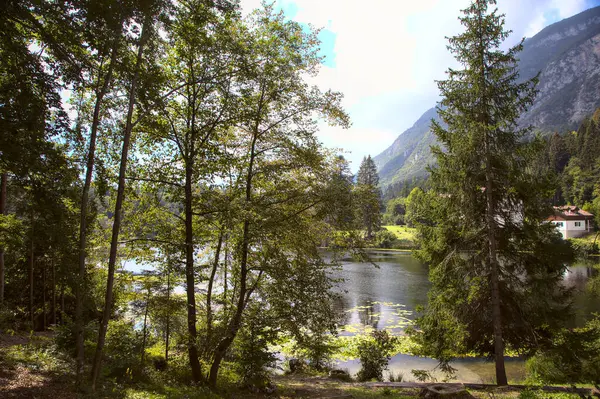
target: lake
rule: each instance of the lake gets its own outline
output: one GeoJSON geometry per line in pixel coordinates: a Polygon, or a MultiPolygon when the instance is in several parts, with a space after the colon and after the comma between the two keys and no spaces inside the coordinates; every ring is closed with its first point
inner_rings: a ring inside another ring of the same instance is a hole
{"type": "MultiPolygon", "coordinates": [[[[367,326],[379,329],[385,329],[400,335],[405,327],[414,320],[417,306],[426,304],[429,285],[427,267],[413,257],[410,252],[398,252],[372,249],[369,253],[377,267],[372,264],[357,262],[349,258],[343,259],[341,269],[335,272],[334,277],[344,280],[335,287],[340,294],[340,298],[335,304],[336,310],[342,315],[343,325],[340,329],[340,335],[353,335],[359,333],[367,326]]],[[[571,326],[580,326],[595,312],[600,313],[600,299],[587,290],[588,281],[598,273],[591,264],[578,263],[568,269],[564,277],[564,284],[575,289],[574,307],[575,315],[571,326]]],[[[494,363],[480,358],[457,359],[452,365],[457,371],[457,381],[479,383],[492,383],[495,378],[494,363]]],[[[402,374],[405,381],[415,380],[410,371],[414,369],[433,370],[438,363],[433,359],[404,355],[397,355],[392,358],[389,364],[389,370],[395,375],[402,374]]],[[[522,380],[525,375],[524,360],[516,358],[506,358],[507,376],[511,382],[522,380]]],[[[346,369],[352,374],[358,373],[361,362],[355,360],[337,363],[336,367],[346,369]]],[[[152,269],[152,265],[141,265],[129,260],[123,265],[123,269],[138,273],[143,269],[152,269]]],[[[183,294],[183,287],[177,287],[176,292],[183,294]]],[[[433,372],[440,381],[443,375],[433,372]]]]}
{"type": "MultiPolygon", "coordinates": [[[[334,275],[345,280],[337,285],[337,290],[342,296],[335,306],[343,316],[343,326],[340,335],[353,335],[368,326],[379,329],[387,329],[395,333],[401,333],[408,323],[414,320],[416,307],[427,302],[427,292],[430,286],[427,267],[407,253],[375,250],[369,253],[378,267],[368,263],[356,262],[349,258],[344,259],[341,270],[334,275]]],[[[575,288],[575,318],[572,325],[582,325],[593,312],[600,312],[600,300],[587,290],[588,280],[598,272],[590,265],[576,264],[567,271],[564,278],[565,285],[575,288]]],[[[457,370],[457,379],[462,382],[489,383],[494,381],[495,371],[493,362],[478,358],[459,359],[452,364],[457,370]]],[[[414,380],[411,369],[434,369],[438,363],[433,359],[404,355],[396,355],[390,360],[389,368],[395,375],[402,374],[405,380],[414,380]]],[[[506,367],[509,380],[522,380],[526,374],[523,360],[514,358],[506,358],[506,367]]],[[[355,360],[338,363],[336,367],[348,369],[351,374],[355,374],[360,368],[360,362],[355,360]]],[[[437,373],[438,380],[442,378],[441,374],[437,373]]]]}

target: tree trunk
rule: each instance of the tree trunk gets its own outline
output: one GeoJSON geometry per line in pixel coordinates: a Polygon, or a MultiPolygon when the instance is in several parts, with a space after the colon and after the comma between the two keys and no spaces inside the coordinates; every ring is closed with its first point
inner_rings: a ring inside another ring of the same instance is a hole
{"type": "Polygon", "coordinates": [[[496,223],[495,219],[496,205],[492,194],[493,184],[493,175],[490,157],[491,151],[487,132],[485,138],[486,162],[486,213],[487,229],[488,251],[488,264],[490,268],[490,275],[492,310],[493,324],[496,379],[498,386],[507,385],[507,379],[504,360],[504,347],[502,331],[502,322],[500,302],[499,281],[499,266],[497,254],[496,223]]]}
{"type": "Polygon", "coordinates": [[[65,308],[64,289],[64,284],[65,283],[61,284],[61,318],[60,316],[61,321],[61,325],[65,324],[64,323],[65,308]]]}
{"type": "Polygon", "coordinates": [[[186,167],[185,194],[185,225],[186,247],[186,283],[187,305],[187,320],[189,337],[188,348],[188,353],[193,381],[197,383],[201,381],[202,377],[197,346],[196,311],[195,292],[194,261],[193,227],[192,198],[192,175],[193,171],[192,166],[193,161],[189,158],[186,167]]]}
{"type": "Polygon", "coordinates": [[[165,354],[165,362],[168,368],[169,354],[169,349],[170,327],[170,314],[171,304],[170,295],[171,291],[170,280],[170,268],[168,265],[167,270],[167,304],[166,321],[165,354]]]}
{"type": "MultiPolygon", "coordinates": [[[[75,287],[76,300],[75,313],[76,343],[76,379],[78,387],[81,384],[84,364],[84,331],[83,308],[83,298],[85,290],[86,272],[86,266],[87,222],[89,195],[95,161],[95,154],[97,134],[100,121],[100,114],[102,102],[104,97],[108,91],[112,78],[113,68],[116,61],[118,45],[116,39],[112,50],[110,64],[102,86],[97,92],[90,134],[90,138],[87,158],[85,178],[80,207],[79,253],[79,263],[78,280],[75,287]]],[[[98,79],[98,87],[100,84],[100,76],[98,79]]]]}
{"type": "MultiPolygon", "coordinates": [[[[1,174],[0,200],[0,215],[7,215],[6,209],[7,187],[7,172],[1,174]]],[[[4,252],[4,248],[0,247],[0,305],[3,304],[4,298],[5,275],[4,252]]]]}
{"type": "Polygon", "coordinates": [[[52,262],[51,267],[52,265],[52,325],[56,325],[57,321],[56,314],[56,280],[55,265],[54,261],[50,261],[52,262]]]}
{"type": "Polygon", "coordinates": [[[136,60],[134,76],[133,76],[129,92],[128,109],[124,134],[119,173],[117,196],[115,205],[114,218],[111,240],[105,301],[102,321],[100,325],[96,350],[93,364],[91,381],[92,383],[92,390],[95,390],[101,367],[103,350],[108,323],[112,312],[112,295],[119,234],[122,215],[122,207],[125,195],[125,181],[129,148],[132,130],[133,126],[132,121],[136,95],[138,81],[143,60],[143,51],[147,40],[151,22],[151,18],[146,17],[143,26],[136,60]]]}
{"type": "Polygon", "coordinates": [[[150,297],[151,291],[148,287],[145,308],[143,327],[143,338],[141,352],[141,363],[142,371],[143,371],[145,356],[145,352],[147,336],[147,321],[149,306],[150,297]]]}
{"type": "MultiPolygon", "coordinates": [[[[489,267],[490,277],[492,309],[494,342],[496,381],[499,386],[507,385],[507,379],[504,360],[504,345],[502,331],[502,323],[499,286],[499,266],[497,250],[496,225],[496,218],[497,204],[493,195],[494,172],[491,158],[494,149],[490,140],[490,134],[487,129],[490,125],[491,120],[490,105],[488,101],[486,74],[486,61],[485,52],[486,46],[483,40],[485,32],[479,31],[480,43],[480,68],[479,75],[481,95],[481,122],[483,127],[485,174],[486,185],[485,189],[486,199],[486,215],[488,250],[488,256],[487,263],[489,267]]],[[[483,27],[481,13],[479,27],[483,27]]]]}
{"type": "Polygon", "coordinates": [[[29,309],[31,328],[33,330],[35,329],[34,320],[34,300],[33,302],[34,294],[34,224],[33,226],[34,220],[33,213],[32,211],[31,218],[31,233],[29,249],[29,309]]]}
{"type": "Polygon", "coordinates": [[[42,331],[46,331],[47,327],[46,306],[46,268],[45,265],[42,269],[42,278],[43,282],[42,289],[42,324],[42,331]]]}
{"type": "MultiPolygon", "coordinates": [[[[232,342],[237,334],[241,323],[241,319],[246,303],[248,269],[247,268],[250,233],[249,234],[250,221],[246,220],[244,223],[240,264],[240,282],[238,302],[236,311],[229,325],[228,330],[224,338],[220,341],[215,350],[209,376],[209,386],[214,389],[216,386],[220,364],[232,342]]],[[[255,149],[258,136],[258,122],[253,137],[250,152],[250,156],[248,170],[246,180],[246,190],[245,201],[248,206],[252,198],[252,180],[254,171],[255,149]]]]}
{"type": "Polygon", "coordinates": [[[227,232],[225,239],[225,253],[223,269],[223,295],[224,311],[225,315],[227,312],[227,308],[228,300],[227,302],[228,282],[228,270],[229,248],[229,235],[227,232]]]}
{"type": "Polygon", "coordinates": [[[212,293],[214,281],[218,268],[220,256],[221,249],[223,241],[223,229],[220,230],[217,246],[215,252],[215,256],[207,289],[206,304],[206,344],[206,350],[208,350],[212,337],[212,302],[211,304],[212,297],[212,293]]]}

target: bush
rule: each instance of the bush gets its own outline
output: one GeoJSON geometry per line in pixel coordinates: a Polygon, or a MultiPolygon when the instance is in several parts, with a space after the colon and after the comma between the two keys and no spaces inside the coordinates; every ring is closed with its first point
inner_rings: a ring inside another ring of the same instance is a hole
{"type": "Polygon", "coordinates": [[[596,315],[594,319],[590,320],[584,327],[570,330],[564,330],[555,337],[550,347],[540,352],[526,362],[526,368],[529,378],[536,382],[561,384],[570,383],[600,383],[600,316],[596,315]]]}
{"type": "Polygon", "coordinates": [[[26,320],[25,313],[21,312],[19,308],[16,309],[12,308],[6,304],[2,304],[4,305],[0,305],[0,333],[9,334],[14,333],[21,330],[24,330],[27,323],[23,321],[26,320]]]}
{"type": "Polygon", "coordinates": [[[257,303],[256,305],[249,308],[246,323],[239,333],[236,339],[234,350],[236,357],[236,370],[241,377],[241,383],[246,386],[261,389],[267,388],[270,384],[269,374],[267,368],[271,367],[275,367],[276,357],[268,348],[269,344],[275,341],[277,333],[270,325],[271,321],[268,312],[264,312],[257,303]]]}
{"type": "Polygon", "coordinates": [[[567,240],[571,243],[572,247],[575,252],[576,256],[581,258],[585,258],[591,255],[600,253],[598,243],[588,241],[583,239],[577,238],[571,238],[567,240]]]}
{"type": "MultiPolygon", "coordinates": [[[[76,357],[76,348],[75,325],[69,318],[65,318],[64,323],[53,327],[54,332],[55,330],[54,342],[57,348],[58,349],[72,357],[76,357]]],[[[98,324],[96,320],[84,325],[84,340],[85,344],[84,349],[84,354],[86,358],[93,358],[95,352],[96,342],[98,331],[98,324]]]]}
{"type": "Polygon", "coordinates": [[[393,248],[397,244],[398,240],[395,234],[387,230],[383,229],[376,233],[375,238],[375,245],[380,248],[393,248]]]}
{"type": "Polygon", "coordinates": [[[387,368],[396,339],[395,337],[389,335],[385,330],[381,331],[375,330],[368,336],[363,339],[358,345],[358,352],[361,365],[361,369],[357,375],[358,381],[366,381],[374,379],[378,381],[383,381],[383,371],[387,368]]]}
{"type": "Polygon", "coordinates": [[[120,378],[131,379],[134,372],[140,372],[141,343],[142,343],[141,333],[134,330],[132,322],[121,320],[111,320],[108,326],[104,351],[106,368],[109,376],[120,378]]]}
{"type": "Polygon", "coordinates": [[[331,335],[323,332],[304,335],[302,341],[297,343],[294,349],[300,357],[307,360],[310,367],[317,371],[321,371],[330,367],[332,356],[336,349],[331,335]]]}

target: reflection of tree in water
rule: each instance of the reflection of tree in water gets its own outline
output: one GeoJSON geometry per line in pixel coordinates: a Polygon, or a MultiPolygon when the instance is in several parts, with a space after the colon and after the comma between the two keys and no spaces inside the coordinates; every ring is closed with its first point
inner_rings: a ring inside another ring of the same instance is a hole
{"type": "Polygon", "coordinates": [[[577,290],[582,291],[588,289],[594,285],[598,283],[598,269],[597,269],[600,265],[594,265],[596,266],[577,267],[569,268],[566,272],[563,278],[563,284],[568,287],[572,287],[577,290]]]}
{"type": "Polygon", "coordinates": [[[581,327],[590,319],[592,314],[600,312],[600,264],[586,264],[586,267],[574,267],[569,269],[565,275],[563,281],[566,286],[574,288],[573,301],[574,318],[572,323],[569,323],[568,327],[581,327]]]}
{"type": "Polygon", "coordinates": [[[378,324],[381,316],[381,305],[369,299],[359,302],[358,311],[359,318],[361,323],[365,326],[370,326],[376,329],[378,328],[378,324]]]}
{"type": "Polygon", "coordinates": [[[339,322],[341,326],[345,325],[350,324],[351,318],[351,312],[346,311],[351,308],[349,300],[345,296],[341,295],[337,295],[333,297],[333,303],[332,305],[333,309],[339,317],[339,322]]]}

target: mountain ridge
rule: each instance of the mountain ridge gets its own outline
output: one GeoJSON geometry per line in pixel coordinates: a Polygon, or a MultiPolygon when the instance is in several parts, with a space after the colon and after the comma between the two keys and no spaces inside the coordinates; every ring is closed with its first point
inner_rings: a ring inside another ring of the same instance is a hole
{"type": "MultiPolygon", "coordinates": [[[[562,132],[575,128],[584,119],[592,114],[600,105],[600,34],[600,5],[548,26],[532,37],[524,40],[524,49],[519,55],[518,69],[521,81],[531,79],[540,71],[537,97],[530,109],[520,117],[519,126],[530,126],[544,134],[556,131],[562,132]]],[[[398,182],[409,180],[427,175],[426,167],[435,161],[429,147],[437,141],[429,128],[432,117],[439,121],[435,107],[429,109],[408,129],[401,133],[387,149],[373,158],[377,166],[382,187],[398,182]]]]}

